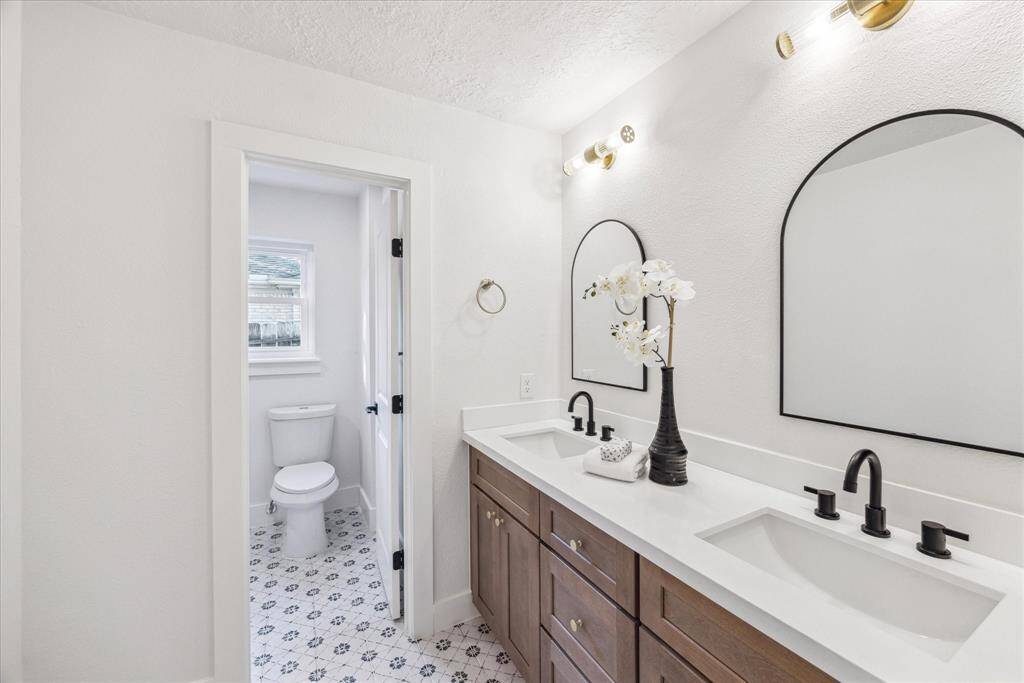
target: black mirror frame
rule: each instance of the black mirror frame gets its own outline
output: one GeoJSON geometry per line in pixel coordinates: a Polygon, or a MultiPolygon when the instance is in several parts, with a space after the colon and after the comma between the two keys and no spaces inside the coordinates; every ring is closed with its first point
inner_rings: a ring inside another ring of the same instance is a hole
{"type": "Polygon", "coordinates": [[[792,209],[803,188],[820,167],[841,150],[860,138],[882,127],[905,120],[924,116],[949,114],[973,116],[1002,124],[1024,138],[1024,130],[1021,126],[999,116],[975,110],[955,109],[935,109],[915,112],[899,116],[874,125],[858,133],[836,147],[817,163],[805,177],[793,195],[786,210],[781,228],[780,249],[780,270],[779,293],[780,316],[779,339],[779,415],[782,416],[920,440],[1015,456],[1024,457],[1024,452],[956,441],[906,432],[902,432],[789,413],[784,410],[784,341],[785,318],[784,297],[784,267],[786,226],[792,209]]]}
{"type": "MultiPolygon", "coordinates": [[[[644,365],[640,366],[642,374],[642,387],[634,387],[588,379],[580,378],[575,376],[575,365],[574,361],[575,353],[574,314],[575,295],[573,291],[573,278],[577,256],[582,245],[591,232],[597,227],[606,223],[617,223],[629,230],[636,241],[640,254],[641,264],[646,261],[646,255],[642,242],[634,229],[623,221],[616,219],[605,219],[591,226],[581,238],[574,253],[572,265],[570,272],[570,340],[571,344],[570,357],[570,374],[572,380],[642,392],[648,391],[648,368],[644,365]]],[[[643,320],[647,321],[647,299],[644,297],[641,304],[642,308],[641,312],[643,320]]]]}

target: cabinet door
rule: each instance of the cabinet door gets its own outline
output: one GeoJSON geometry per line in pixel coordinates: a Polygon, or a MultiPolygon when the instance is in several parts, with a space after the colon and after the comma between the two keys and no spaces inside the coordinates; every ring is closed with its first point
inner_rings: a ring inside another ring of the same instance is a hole
{"type": "Polygon", "coordinates": [[[541,683],[589,683],[584,675],[575,666],[568,657],[546,632],[541,629],[541,683]]]}
{"type": "Polygon", "coordinates": [[[471,501],[470,514],[471,537],[470,541],[471,559],[471,585],[474,604],[488,623],[496,630],[500,630],[501,593],[500,588],[501,576],[499,536],[501,531],[494,523],[500,509],[492,500],[471,485],[470,490],[471,501]]]}
{"type": "Polygon", "coordinates": [[[639,631],[639,683],[707,683],[708,680],[687,662],[654,638],[645,628],[641,627],[639,631]]]}
{"type": "Polygon", "coordinates": [[[499,533],[501,572],[499,582],[502,594],[500,618],[500,631],[509,654],[526,681],[539,681],[540,642],[540,614],[539,541],[529,530],[500,508],[497,516],[499,533]]]}

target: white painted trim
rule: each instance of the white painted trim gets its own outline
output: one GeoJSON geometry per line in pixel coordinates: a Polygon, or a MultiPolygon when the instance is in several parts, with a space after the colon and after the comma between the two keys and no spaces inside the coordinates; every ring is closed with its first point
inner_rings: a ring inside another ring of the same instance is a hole
{"type": "Polygon", "coordinates": [[[248,208],[248,161],[257,159],[305,167],[407,190],[409,207],[403,266],[405,355],[403,383],[407,416],[403,421],[404,473],[405,586],[405,625],[411,636],[424,637],[433,633],[433,538],[431,302],[431,168],[421,162],[232,123],[213,121],[211,127],[211,413],[213,564],[214,674],[217,682],[246,680],[249,676],[248,582],[248,389],[246,280],[248,208]]]}
{"type": "Polygon", "coordinates": [[[22,312],[21,263],[22,239],[21,156],[22,21],[23,7],[20,0],[3,0],[0,4],[0,680],[19,683],[23,677],[22,614],[23,577],[22,566],[23,542],[22,507],[23,434],[22,429],[22,312]]]}
{"type": "Polygon", "coordinates": [[[306,374],[319,374],[321,370],[321,362],[319,358],[264,358],[249,359],[249,376],[299,375],[306,374]]]}
{"type": "Polygon", "coordinates": [[[375,531],[376,529],[376,508],[370,501],[365,491],[360,485],[359,490],[360,499],[359,500],[359,507],[361,508],[364,518],[367,522],[368,528],[375,531]]]}
{"type": "Polygon", "coordinates": [[[434,605],[434,628],[435,632],[446,630],[458,623],[466,622],[479,616],[479,612],[473,603],[471,590],[466,590],[438,601],[434,605]]]}

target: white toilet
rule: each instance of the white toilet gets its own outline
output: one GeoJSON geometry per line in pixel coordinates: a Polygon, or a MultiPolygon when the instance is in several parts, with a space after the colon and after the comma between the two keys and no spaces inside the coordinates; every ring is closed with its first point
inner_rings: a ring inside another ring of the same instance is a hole
{"type": "Polygon", "coordinates": [[[340,487],[333,467],[328,461],[333,433],[335,404],[323,404],[269,409],[268,414],[270,422],[272,455],[274,464],[282,468],[275,475],[270,497],[283,511],[286,524],[283,547],[283,554],[289,558],[302,558],[323,552],[328,544],[324,516],[324,502],[340,487]]]}

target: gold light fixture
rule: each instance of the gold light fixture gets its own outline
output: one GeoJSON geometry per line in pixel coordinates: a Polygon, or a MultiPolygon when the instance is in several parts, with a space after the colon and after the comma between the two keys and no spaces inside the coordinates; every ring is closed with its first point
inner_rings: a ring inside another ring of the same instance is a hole
{"type": "Polygon", "coordinates": [[[567,176],[571,176],[578,171],[589,166],[596,166],[608,170],[615,162],[617,151],[626,144],[634,142],[636,137],[635,130],[629,125],[624,125],[618,130],[596,142],[579,154],[563,163],[563,173],[567,176]]]}
{"type": "Polygon", "coordinates": [[[781,31],[776,38],[776,49],[781,59],[788,59],[828,33],[836,21],[847,14],[852,15],[864,29],[876,31],[888,28],[904,17],[914,0],[846,0],[832,8],[827,14],[819,15],[791,31],[781,31]]]}

